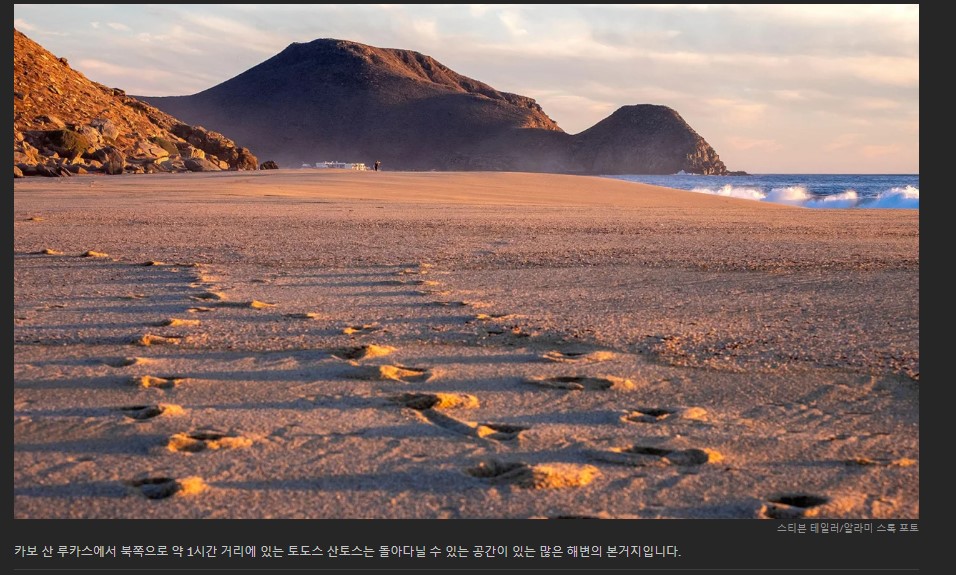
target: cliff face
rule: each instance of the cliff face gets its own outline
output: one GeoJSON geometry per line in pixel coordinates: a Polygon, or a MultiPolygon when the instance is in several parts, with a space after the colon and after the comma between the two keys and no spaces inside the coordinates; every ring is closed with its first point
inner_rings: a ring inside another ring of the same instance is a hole
{"type": "Polygon", "coordinates": [[[240,147],[223,135],[198,126],[191,126],[141,101],[126,95],[122,90],[95,83],[71,68],[65,58],[58,58],[15,29],[14,34],[14,176],[65,176],[84,173],[103,173],[107,174],[257,169],[257,158],[246,148],[240,147]]]}

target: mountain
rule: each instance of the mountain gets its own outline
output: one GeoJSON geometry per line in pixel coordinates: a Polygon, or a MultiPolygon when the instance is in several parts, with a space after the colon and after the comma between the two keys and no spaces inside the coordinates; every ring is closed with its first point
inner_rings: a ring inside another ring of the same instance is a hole
{"type": "Polygon", "coordinates": [[[346,40],[320,39],[305,43],[293,43],[277,55],[220,84],[191,96],[136,97],[178,118],[208,126],[249,145],[258,154],[288,168],[325,161],[383,162],[383,168],[409,170],[496,170],[607,174],[668,174],[673,173],[724,174],[728,171],[714,150],[676,112],[665,106],[642,105],[622,107],[597,125],[577,135],[568,135],[530,98],[502,91],[453,71],[431,57],[409,50],[378,48],[346,40]]]}
{"type": "Polygon", "coordinates": [[[683,170],[688,173],[713,174],[726,174],[726,168],[712,147],[671,108],[657,105],[633,105],[621,107],[610,116],[592,127],[574,136],[572,146],[574,150],[572,161],[585,172],[603,174],[673,174],[683,170]]]}
{"type": "Polygon", "coordinates": [[[137,99],[126,95],[123,90],[109,87],[91,81],[70,67],[66,58],[59,58],[14,28],[14,176],[66,176],[85,173],[121,174],[130,173],[204,171],[258,169],[257,159],[251,152],[220,133],[188,124],[137,99]]]}

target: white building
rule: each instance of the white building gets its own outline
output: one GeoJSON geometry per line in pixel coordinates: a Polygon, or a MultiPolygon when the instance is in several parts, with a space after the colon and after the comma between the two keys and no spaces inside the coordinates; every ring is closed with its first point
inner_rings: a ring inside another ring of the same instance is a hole
{"type": "MultiPolygon", "coordinates": [[[[368,169],[364,163],[351,163],[331,161],[327,161],[325,162],[318,162],[315,164],[315,168],[337,169],[347,169],[363,171],[368,169]]],[[[302,167],[310,167],[306,163],[302,167]]]]}

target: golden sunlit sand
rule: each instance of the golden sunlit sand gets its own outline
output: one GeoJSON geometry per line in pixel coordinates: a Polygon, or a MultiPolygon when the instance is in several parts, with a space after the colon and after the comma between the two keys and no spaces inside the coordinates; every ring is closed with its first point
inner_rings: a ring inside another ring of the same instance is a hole
{"type": "Polygon", "coordinates": [[[364,172],[325,170],[264,171],[15,180],[14,189],[14,515],[18,518],[743,518],[919,518],[919,210],[817,210],[693,193],[594,177],[518,173],[364,172]]]}

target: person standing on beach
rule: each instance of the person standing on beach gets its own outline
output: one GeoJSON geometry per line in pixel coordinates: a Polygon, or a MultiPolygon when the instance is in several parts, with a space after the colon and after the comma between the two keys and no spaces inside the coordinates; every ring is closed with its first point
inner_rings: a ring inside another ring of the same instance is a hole
{"type": "Polygon", "coordinates": [[[379,171],[380,166],[381,162],[377,160],[374,163],[374,171],[379,171]]]}

